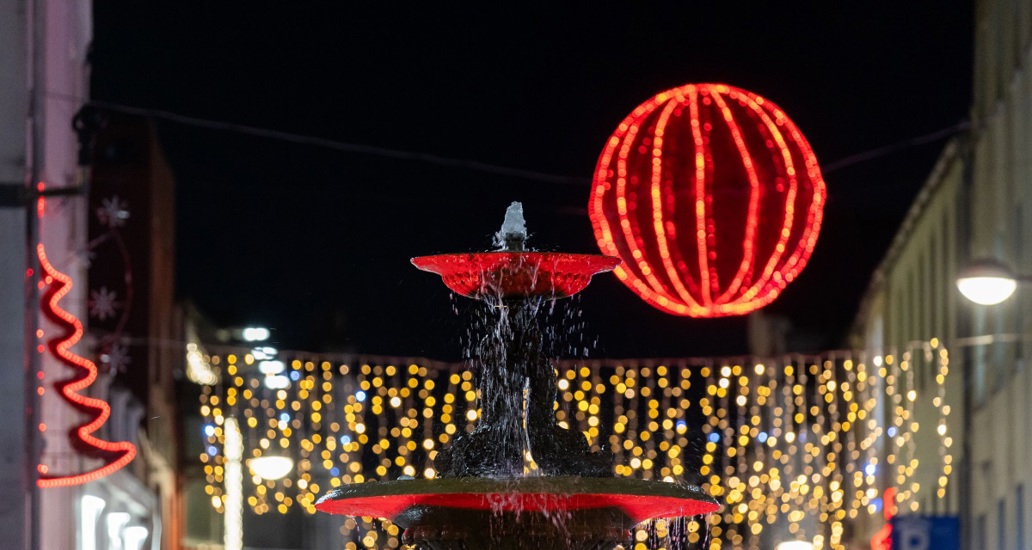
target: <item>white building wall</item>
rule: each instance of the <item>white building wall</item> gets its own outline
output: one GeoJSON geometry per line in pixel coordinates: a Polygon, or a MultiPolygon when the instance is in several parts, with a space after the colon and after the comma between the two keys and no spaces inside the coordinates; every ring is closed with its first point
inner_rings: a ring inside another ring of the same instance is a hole
{"type": "MultiPolygon", "coordinates": [[[[991,257],[1010,265],[1019,273],[1032,273],[1032,138],[1032,76],[1029,69],[1032,58],[1028,43],[1032,32],[1032,1],[983,0],[977,3],[976,66],[974,118],[974,170],[972,175],[970,208],[972,228],[968,252],[971,258],[991,257]]],[[[972,336],[987,336],[972,341],[972,388],[971,416],[972,484],[970,548],[1032,548],[1028,490],[1032,484],[1032,380],[1026,368],[1032,348],[1032,290],[1025,286],[1009,301],[995,306],[966,305],[963,314],[970,315],[972,336]]]]}
{"type": "MultiPolygon", "coordinates": [[[[26,406],[40,402],[40,420],[47,425],[46,454],[56,471],[75,472],[82,469],[64,434],[82,418],[53,392],[52,382],[69,376],[71,371],[46,353],[38,354],[35,348],[57,334],[52,325],[42,317],[37,294],[28,290],[39,276],[34,260],[34,235],[28,233],[36,214],[34,203],[0,206],[0,362],[0,406],[8,422],[0,433],[0,528],[3,536],[2,548],[81,549],[79,509],[84,487],[32,491],[37,461],[29,437],[36,432],[35,420],[25,417],[26,406]],[[36,370],[43,371],[43,399],[25,397],[34,394],[36,370]],[[45,332],[42,340],[29,332],[37,326],[45,332]],[[28,268],[34,268],[33,281],[26,278],[28,268]],[[32,525],[33,509],[38,522],[32,525]]],[[[48,0],[0,0],[0,184],[15,184],[31,189],[40,181],[50,189],[75,187],[81,183],[77,168],[77,138],[71,124],[89,89],[86,56],[92,32],[91,2],[48,0]]],[[[86,319],[85,256],[87,213],[85,199],[77,196],[47,198],[46,216],[38,224],[39,235],[55,268],[71,276],[76,286],[61,302],[61,307],[81,319],[86,319]]],[[[87,344],[79,344],[74,351],[88,356],[87,344]]],[[[99,489],[96,481],[88,490],[99,489]]]]}
{"type": "Polygon", "coordinates": [[[948,435],[954,439],[947,448],[936,428],[943,419],[943,409],[934,403],[939,396],[938,367],[934,361],[928,361],[925,351],[916,346],[936,338],[950,347],[957,333],[956,321],[945,313],[956,306],[956,292],[952,282],[956,269],[956,250],[959,224],[956,207],[962,187],[963,169],[959,148],[955,143],[948,146],[929,182],[930,194],[910,218],[906,239],[901,242],[895,257],[882,266],[887,296],[886,345],[885,353],[895,352],[897,362],[904,358],[899,355],[910,348],[910,378],[897,380],[895,393],[904,395],[913,389],[916,397],[911,406],[919,428],[913,436],[918,467],[911,479],[921,485],[916,497],[900,504],[900,513],[919,512],[923,514],[959,514],[960,480],[956,470],[963,442],[963,423],[957,412],[962,409],[963,389],[960,355],[954,348],[950,358],[951,371],[946,379],[945,400],[951,414],[946,417],[948,435]],[[942,474],[944,454],[953,460],[945,498],[938,498],[939,478],[942,474]]]}
{"type": "Polygon", "coordinates": [[[891,426],[897,416],[895,396],[904,396],[902,405],[914,416],[903,423],[917,422],[918,430],[910,435],[913,439],[912,451],[897,448],[892,438],[885,435],[878,442],[882,464],[879,470],[881,488],[895,487],[899,494],[897,514],[961,515],[963,492],[960,470],[964,433],[962,416],[964,389],[961,355],[952,345],[958,335],[957,306],[958,297],[953,282],[957,268],[963,219],[964,160],[962,142],[955,139],[946,146],[936,165],[907,215],[890,249],[875,275],[856,323],[854,347],[864,348],[873,356],[893,355],[894,365],[885,369],[886,376],[878,378],[880,400],[877,411],[886,426],[891,426]],[[953,439],[947,447],[937,429],[944,416],[936,398],[940,396],[937,364],[928,354],[932,339],[936,339],[950,350],[950,372],[945,381],[945,404],[949,406],[946,435],[953,439]],[[901,486],[896,470],[912,452],[918,466],[901,486]],[[947,455],[950,461],[947,487],[941,499],[937,494],[947,455]],[[909,357],[909,373],[902,373],[899,363],[909,357]],[[892,451],[898,456],[895,464],[884,463],[892,451]],[[915,395],[912,402],[906,397],[912,389],[915,395]]]}
{"type": "MultiPolygon", "coordinates": [[[[0,206],[0,325],[0,399],[0,417],[7,419],[24,419],[26,375],[25,285],[26,231],[25,209],[15,206],[0,206]]],[[[0,185],[23,185],[27,184],[26,165],[26,126],[28,114],[28,70],[26,64],[28,57],[28,18],[26,2],[13,0],[0,0],[0,185]]],[[[0,531],[11,548],[25,548],[29,538],[28,520],[31,484],[26,439],[28,422],[15,421],[6,422],[0,433],[0,494],[9,496],[0,500],[0,531]]]]}
{"type": "MultiPolygon", "coordinates": [[[[36,29],[42,64],[35,80],[36,100],[40,106],[40,134],[32,142],[38,149],[34,157],[39,163],[35,178],[50,189],[74,187],[81,184],[77,164],[78,142],[71,123],[88,93],[89,84],[86,57],[92,30],[91,3],[44,0],[34,5],[38,19],[36,29]]],[[[61,300],[60,306],[84,321],[87,316],[85,247],[87,214],[85,196],[73,196],[47,198],[45,214],[39,221],[39,236],[54,267],[73,278],[73,290],[61,300]]],[[[42,525],[69,526],[65,528],[41,528],[40,533],[40,548],[80,548],[77,533],[80,522],[77,513],[83,486],[65,488],[48,488],[39,490],[42,525]]],[[[45,383],[41,421],[48,425],[45,453],[51,468],[67,471],[81,471],[84,465],[75,459],[77,454],[63,434],[85,418],[65,404],[53,391],[53,386],[45,383]]],[[[70,370],[48,353],[41,355],[45,382],[68,378],[70,370]]],[[[56,335],[55,327],[40,315],[38,325],[44,332],[44,339],[56,335]]],[[[89,356],[88,344],[80,343],[72,350],[81,355],[89,356]]]]}
{"type": "MultiPolygon", "coordinates": [[[[959,455],[962,436],[953,428],[968,423],[970,457],[956,464],[971,475],[966,510],[958,500],[959,491],[952,492],[947,506],[925,512],[968,512],[964,525],[968,549],[999,548],[1025,550],[1032,547],[1028,492],[1032,476],[1032,380],[1026,368],[1032,346],[1032,292],[1023,287],[1015,298],[998,306],[984,307],[960,301],[953,287],[957,267],[977,258],[993,258],[1011,265],[1020,273],[1032,273],[1032,112],[1032,53],[1028,50],[1032,29],[1032,3],[1027,0],[980,0],[975,2],[976,42],[971,134],[961,140],[963,150],[932,199],[914,206],[866,301],[879,305],[861,313],[858,325],[870,341],[871,318],[884,315],[886,345],[900,347],[903,342],[935,336],[945,338],[952,351],[952,370],[948,393],[953,412],[950,430],[955,434],[954,455],[959,455]],[[962,407],[966,380],[970,382],[970,402],[962,407]]],[[[918,375],[918,408],[914,410],[923,428],[917,435],[922,456],[936,447],[925,429],[933,427],[934,415],[923,398],[932,372],[918,375]]],[[[950,485],[955,488],[966,480],[955,473],[950,485]]]]}

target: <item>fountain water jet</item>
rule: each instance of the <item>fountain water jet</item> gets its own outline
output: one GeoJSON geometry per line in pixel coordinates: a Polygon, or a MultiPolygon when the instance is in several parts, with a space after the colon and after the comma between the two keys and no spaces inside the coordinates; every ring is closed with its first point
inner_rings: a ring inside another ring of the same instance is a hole
{"type": "Polygon", "coordinates": [[[621,260],[607,256],[526,251],[527,234],[520,203],[512,203],[495,241],[500,251],[418,257],[411,262],[420,269],[439,274],[451,291],[488,303],[498,315],[493,328],[477,347],[482,367],[478,381],[482,416],[472,432],[460,435],[434,458],[440,479],[404,480],[346,485],[322,496],[315,508],[328,513],[384,518],[404,528],[403,542],[427,549],[533,548],[609,549],[628,539],[630,527],[645,520],[708,514],[720,506],[697,486],[613,477],[612,456],[606,449],[592,450],[583,434],[558,426],[554,411],[557,389],[556,375],[550,359],[543,352],[543,337],[535,317],[543,302],[571,296],[585,288],[595,274],[612,270],[621,260]],[[540,475],[526,476],[526,456],[532,456],[540,475]]]}

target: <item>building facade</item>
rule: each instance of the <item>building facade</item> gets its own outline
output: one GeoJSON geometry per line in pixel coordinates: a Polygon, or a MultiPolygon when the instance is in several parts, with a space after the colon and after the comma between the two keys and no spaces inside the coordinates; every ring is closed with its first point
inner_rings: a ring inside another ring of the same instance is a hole
{"type": "MultiPolygon", "coordinates": [[[[978,0],[973,5],[975,23],[973,96],[970,129],[949,143],[873,279],[854,328],[854,343],[882,353],[910,341],[942,338],[952,352],[946,395],[953,412],[949,424],[955,468],[951,469],[945,499],[916,503],[921,513],[961,515],[965,548],[1027,549],[1032,543],[1027,532],[1032,524],[1027,492],[1032,479],[1032,379],[1025,368],[1032,347],[1032,293],[1025,287],[1004,303],[985,307],[966,301],[955,288],[956,274],[967,265],[979,259],[999,260],[1021,274],[1032,273],[1032,168],[1032,2],[1025,0],[978,0]]],[[[927,391],[938,372],[911,372],[916,393],[914,411],[921,428],[916,446],[922,463],[934,460],[943,447],[932,442],[937,393],[927,391]]],[[[897,379],[887,383],[898,396],[905,380],[897,379]]],[[[895,485],[891,476],[882,480],[886,487],[895,485]]],[[[923,485],[937,481],[930,477],[920,480],[923,485]]],[[[885,403],[891,407],[892,395],[886,394],[885,403]]]]}
{"type": "Polygon", "coordinates": [[[962,412],[965,397],[963,374],[955,343],[961,330],[957,311],[964,306],[953,282],[961,255],[964,221],[963,199],[965,170],[962,140],[953,140],[944,149],[931,174],[908,213],[884,260],[876,271],[861,306],[852,337],[854,347],[865,349],[878,370],[879,397],[878,414],[889,428],[878,436],[877,444],[881,467],[877,468],[881,490],[894,489],[896,514],[962,515],[964,426],[962,412]],[[950,352],[946,370],[929,353],[936,343],[944,344],[950,352]],[[887,460],[891,454],[908,456],[906,460],[887,460]]]}
{"type": "MultiPolygon", "coordinates": [[[[1032,239],[1032,55],[1032,1],[981,0],[976,5],[973,129],[971,137],[970,182],[967,198],[970,221],[966,249],[969,258],[994,258],[1009,265],[1019,273],[1032,273],[1032,253],[1027,249],[1032,239]]],[[[965,365],[969,369],[970,393],[970,499],[969,522],[972,548],[1026,548],[1032,543],[1027,532],[1032,524],[1026,493],[1032,481],[1032,416],[1032,381],[1025,369],[1032,343],[1030,339],[1032,299],[1028,288],[1022,288],[1009,300],[994,306],[965,305],[970,337],[965,365]]]]}
{"type": "Polygon", "coordinates": [[[172,306],[172,181],[149,124],[113,124],[86,109],[89,92],[89,50],[92,37],[92,4],[88,2],[0,0],[0,193],[0,406],[8,422],[0,433],[0,524],[4,549],[142,549],[178,548],[178,428],[172,372],[183,364],[182,350],[159,346],[160,341],[177,341],[179,321],[172,306]],[[124,198],[132,198],[138,216],[125,234],[116,231],[129,221],[124,198]],[[103,270],[112,264],[125,290],[116,295],[103,270]],[[111,155],[126,149],[140,153],[129,164],[111,155]],[[128,261],[112,262],[107,252],[128,261]]]}
{"type": "Polygon", "coordinates": [[[181,347],[183,319],[174,300],[174,179],[151,121],[140,117],[88,110],[79,117],[92,119],[96,126],[89,130],[80,125],[90,168],[88,247],[90,262],[85,283],[90,297],[88,341],[99,366],[111,384],[112,404],[125,411],[122,431],[112,425],[111,439],[132,440],[139,450],[139,456],[128,469],[143,488],[135,493],[147,495],[147,519],[152,547],[179,549],[181,542],[181,479],[179,475],[182,437],[175,372],[182,370],[186,355],[181,347]]]}

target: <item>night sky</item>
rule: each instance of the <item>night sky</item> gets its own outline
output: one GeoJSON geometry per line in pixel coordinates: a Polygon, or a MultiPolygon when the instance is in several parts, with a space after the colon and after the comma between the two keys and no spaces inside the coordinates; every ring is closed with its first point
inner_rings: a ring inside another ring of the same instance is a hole
{"type": "MultiPolygon", "coordinates": [[[[823,165],[962,122],[970,102],[972,7],[968,2],[862,2],[766,3],[763,7],[727,2],[723,10],[693,3],[599,3],[483,5],[423,4],[418,9],[375,2],[322,9],[207,3],[167,8],[128,2],[96,2],[92,98],[102,101],[352,143],[499,165],[567,177],[561,184],[430,163],[348,152],[159,120],[160,135],[177,180],[177,291],[221,325],[267,325],[280,348],[453,358],[459,355],[466,303],[453,300],[438,278],[410,267],[410,256],[488,248],[509,201],[523,201],[534,248],[597,252],[586,210],[589,179],[605,140],[629,110],[659,91],[690,82],[724,82],[759,93],[780,105],[804,132],[823,165]]],[[[767,311],[789,317],[804,347],[838,347],[870,276],[945,142],[940,140],[827,172],[829,200],[818,246],[806,270],[767,311]]],[[[733,354],[745,352],[744,318],[701,320],[671,316],[652,309],[610,275],[597,277],[579,301],[594,356],[627,357],[733,354]]]]}

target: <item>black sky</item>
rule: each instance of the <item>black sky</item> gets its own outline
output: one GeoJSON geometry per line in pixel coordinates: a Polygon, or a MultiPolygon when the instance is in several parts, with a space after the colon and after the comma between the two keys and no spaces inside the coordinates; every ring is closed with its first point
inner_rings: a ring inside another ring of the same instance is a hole
{"type": "MultiPolygon", "coordinates": [[[[160,9],[144,3],[96,2],[93,65],[93,99],[344,141],[465,159],[588,179],[604,141],[624,115],[656,92],[689,82],[725,82],[759,93],[782,106],[807,136],[822,164],[956,124],[965,117],[970,100],[972,6],[964,2],[911,2],[731,3],[724,9],[698,3],[558,3],[494,5],[347,3],[331,8],[204,4],[160,9]]],[[[523,200],[535,247],[582,252],[597,251],[586,214],[587,185],[538,182],[458,168],[335,151],[162,121],[158,126],[178,183],[178,291],[221,324],[269,324],[278,346],[305,349],[347,346],[364,353],[456,357],[463,318],[452,313],[449,295],[440,282],[408,265],[412,255],[486,248],[510,200],[523,200]]],[[[936,142],[828,173],[829,198],[824,227],[809,267],[768,310],[789,316],[800,330],[821,336],[807,345],[835,347],[852,318],[869,277],[944,143],[936,142]]],[[[599,336],[601,353],[611,356],[661,356],[741,353],[745,343],[743,319],[696,320],[660,314],[609,276],[594,281],[581,300],[589,337],[599,336]]]]}

